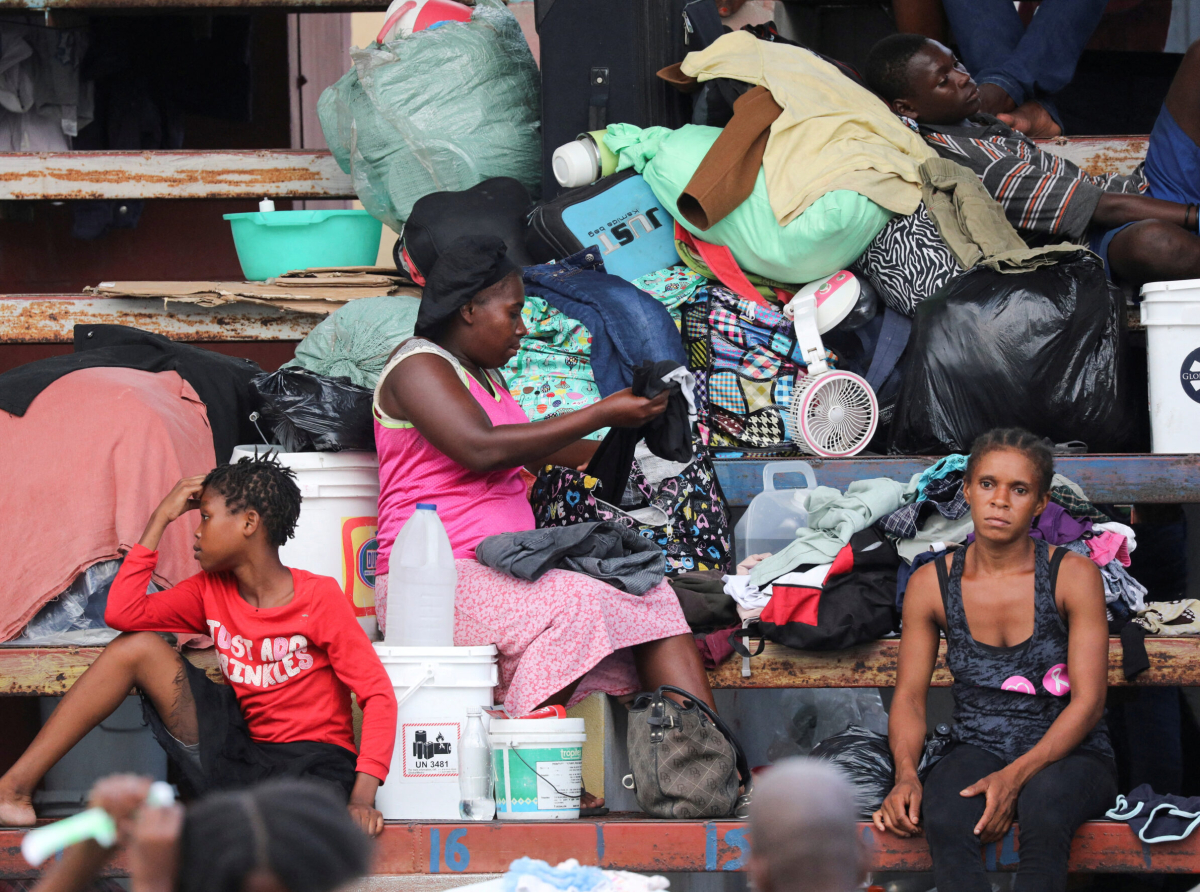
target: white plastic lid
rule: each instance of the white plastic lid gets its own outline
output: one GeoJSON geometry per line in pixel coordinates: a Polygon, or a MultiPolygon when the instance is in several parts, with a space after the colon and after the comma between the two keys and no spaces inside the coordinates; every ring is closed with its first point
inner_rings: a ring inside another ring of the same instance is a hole
{"type": "Polygon", "coordinates": [[[388,645],[383,642],[373,642],[372,645],[382,660],[386,661],[408,662],[425,660],[444,661],[464,660],[477,663],[480,659],[489,660],[497,654],[497,645],[453,646],[440,647],[432,646],[410,646],[388,645]]]}
{"type": "Polygon", "coordinates": [[[273,200],[264,197],[259,204],[259,212],[275,212],[275,206],[273,200]]]}
{"type": "Polygon", "coordinates": [[[339,469],[356,468],[378,470],[378,455],[374,452],[362,450],[344,450],[336,453],[320,452],[288,453],[282,451],[277,446],[247,444],[236,446],[231,454],[230,461],[235,462],[244,457],[252,457],[256,454],[261,455],[272,454],[279,463],[294,470],[339,469]]]}
{"type": "Polygon", "coordinates": [[[558,147],[552,155],[552,168],[557,181],[562,187],[573,188],[588,185],[596,180],[599,175],[597,159],[583,142],[576,140],[558,147]]]}
{"type": "Polygon", "coordinates": [[[492,735],[519,733],[542,733],[585,734],[585,720],[581,718],[570,718],[526,719],[499,719],[493,718],[489,730],[492,735]]]}
{"type": "MultiPolygon", "coordinates": [[[[1170,292],[1187,291],[1200,291],[1200,278],[1191,280],[1181,280],[1150,282],[1143,285],[1141,291],[1142,298],[1153,300],[1155,295],[1158,295],[1160,300],[1170,292]]],[[[1172,299],[1185,299],[1185,295],[1174,295],[1172,299]]]]}

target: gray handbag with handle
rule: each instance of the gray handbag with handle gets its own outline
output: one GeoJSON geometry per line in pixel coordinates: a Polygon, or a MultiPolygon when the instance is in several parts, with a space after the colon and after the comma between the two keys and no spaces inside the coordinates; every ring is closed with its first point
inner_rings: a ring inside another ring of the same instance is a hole
{"type": "Polygon", "coordinates": [[[639,805],[647,814],[661,818],[694,819],[698,818],[745,817],[751,794],[751,777],[744,752],[729,728],[708,706],[680,688],[664,685],[654,692],[638,694],[630,708],[627,743],[632,773],[623,779],[624,787],[635,790],[639,805]],[[663,692],[672,692],[686,698],[684,706],[665,696],[663,692]]]}

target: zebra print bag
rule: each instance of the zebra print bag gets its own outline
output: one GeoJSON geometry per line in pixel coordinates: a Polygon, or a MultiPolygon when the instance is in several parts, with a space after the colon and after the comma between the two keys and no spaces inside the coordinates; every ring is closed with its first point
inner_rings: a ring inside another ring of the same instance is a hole
{"type": "Polygon", "coordinates": [[[894,217],[875,238],[856,262],[849,267],[851,271],[866,278],[875,288],[886,305],[911,318],[915,315],[917,305],[963,272],[949,248],[941,237],[923,202],[912,215],[894,217]]]}

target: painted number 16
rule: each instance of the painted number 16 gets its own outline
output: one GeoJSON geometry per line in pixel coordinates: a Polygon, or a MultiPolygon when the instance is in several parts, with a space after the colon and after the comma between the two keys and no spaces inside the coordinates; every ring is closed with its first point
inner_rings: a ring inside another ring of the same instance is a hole
{"type": "Polygon", "coordinates": [[[449,831],[446,838],[444,854],[441,845],[441,830],[437,828],[430,828],[430,853],[429,868],[431,873],[437,873],[441,872],[443,864],[453,872],[462,872],[466,870],[470,861],[470,853],[468,849],[461,841],[467,832],[466,828],[459,828],[449,831]]]}

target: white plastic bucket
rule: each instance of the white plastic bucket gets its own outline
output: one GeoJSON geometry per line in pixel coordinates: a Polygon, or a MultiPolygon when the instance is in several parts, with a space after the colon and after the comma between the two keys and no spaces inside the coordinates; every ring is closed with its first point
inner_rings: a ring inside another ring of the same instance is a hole
{"type": "Polygon", "coordinates": [[[1200,280],[1177,281],[1149,283],[1142,287],[1141,320],[1147,331],[1147,351],[1152,448],[1155,453],[1200,453],[1200,280]]]}
{"type": "Polygon", "coordinates": [[[492,719],[489,735],[493,750],[493,771],[495,778],[496,817],[500,820],[531,820],[578,819],[582,786],[582,749],[586,740],[585,725],[583,718],[560,719],[492,719]]]}
{"type": "Polygon", "coordinates": [[[376,806],[386,819],[423,820],[459,820],[458,748],[469,706],[487,708],[493,703],[493,690],[498,680],[495,645],[460,647],[392,647],[377,643],[375,647],[393,685],[399,704],[395,745],[388,779],[376,795],[376,806]]]}
{"type": "MultiPolygon", "coordinates": [[[[377,542],[376,536],[379,490],[378,460],[376,453],[363,451],[344,451],[335,453],[276,453],[279,462],[295,471],[302,498],[301,512],[295,536],[280,549],[280,557],[284,565],[331,577],[338,581],[353,606],[360,623],[373,641],[380,638],[375,617],[374,595],[377,542]]],[[[271,447],[239,446],[233,450],[231,461],[267,451],[271,447]]]]}

